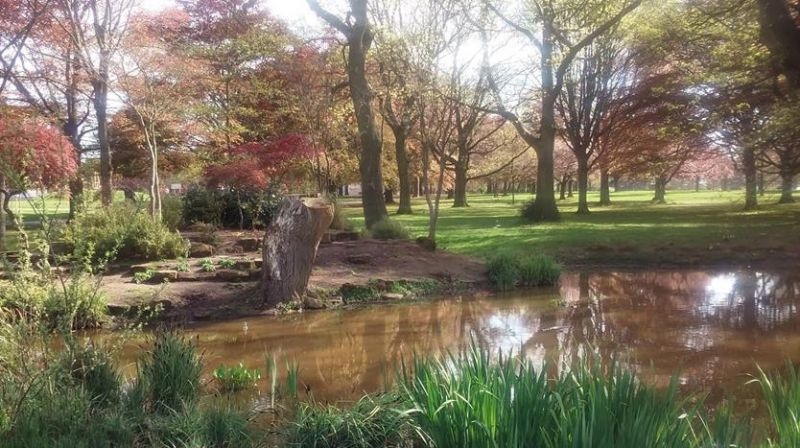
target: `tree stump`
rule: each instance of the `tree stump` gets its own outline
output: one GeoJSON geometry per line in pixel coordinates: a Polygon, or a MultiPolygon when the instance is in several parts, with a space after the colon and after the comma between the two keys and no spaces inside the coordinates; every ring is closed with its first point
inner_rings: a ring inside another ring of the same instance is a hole
{"type": "Polygon", "coordinates": [[[307,205],[297,199],[286,198],[281,203],[277,213],[265,232],[265,239],[262,252],[263,257],[262,278],[262,300],[265,304],[274,305],[302,295],[306,289],[318,247],[324,233],[331,224],[333,217],[333,206],[325,203],[307,205]]]}

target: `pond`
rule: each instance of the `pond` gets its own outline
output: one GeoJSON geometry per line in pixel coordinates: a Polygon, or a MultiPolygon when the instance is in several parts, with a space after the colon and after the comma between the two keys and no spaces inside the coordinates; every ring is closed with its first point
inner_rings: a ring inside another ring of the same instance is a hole
{"type": "MultiPolygon", "coordinates": [[[[537,362],[549,361],[551,370],[559,368],[558,362],[593,353],[607,359],[614,357],[640,372],[647,381],[665,385],[674,373],[687,391],[707,391],[712,402],[723,395],[756,396],[755,385],[744,386],[760,365],[765,371],[782,367],[787,359],[800,360],[800,276],[796,273],[663,271],[659,272],[577,272],[563,274],[559,288],[527,290],[478,298],[450,298],[410,303],[384,304],[352,310],[310,312],[277,317],[261,317],[199,325],[188,328],[188,333],[197,339],[209,371],[220,364],[233,365],[243,362],[247,367],[264,370],[266,353],[278,354],[281,368],[285,365],[283,359],[299,363],[301,387],[321,401],[351,400],[367,392],[379,391],[392,379],[399,363],[415,354],[434,355],[450,351],[457,352],[473,342],[494,351],[513,352],[537,362]]],[[[138,347],[129,343],[122,358],[133,360],[138,347]]]]}

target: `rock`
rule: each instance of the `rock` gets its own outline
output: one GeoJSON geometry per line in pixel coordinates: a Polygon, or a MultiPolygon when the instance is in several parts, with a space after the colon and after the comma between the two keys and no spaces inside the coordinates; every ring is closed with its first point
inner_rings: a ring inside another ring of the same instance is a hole
{"type": "Polygon", "coordinates": [[[273,308],[264,311],[260,313],[259,314],[263,316],[275,316],[279,314],[278,310],[273,308]]]}
{"type": "Polygon", "coordinates": [[[221,269],[216,271],[215,278],[220,281],[231,282],[242,282],[250,280],[250,272],[246,271],[240,271],[232,269],[221,269]]]}
{"type": "Polygon", "coordinates": [[[372,256],[369,254],[354,254],[346,256],[346,262],[353,264],[370,264],[372,261],[372,256]]]}
{"type": "Polygon", "coordinates": [[[131,268],[132,273],[136,274],[137,273],[141,273],[145,272],[150,269],[152,269],[152,266],[148,263],[144,263],[146,264],[140,264],[132,265],[131,268]]]}
{"type": "Polygon", "coordinates": [[[260,248],[261,244],[261,239],[249,237],[250,238],[241,238],[237,241],[237,245],[241,247],[244,252],[251,252],[256,251],[260,248]]]}
{"type": "Polygon", "coordinates": [[[154,272],[150,280],[152,282],[156,283],[160,283],[166,281],[178,281],[178,271],[174,270],[160,270],[155,272],[154,272]]]}
{"type": "Polygon", "coordinates": [[[202,243],[192,242],[190,246],[189,253],[189,257],[194,258],[202,258],[211,256],[215,253],[215,247],[208,244],[202,243]]]}
{"type": "Polygon", "coordinates": [[[207,281],[212,280],[216,277],[214,272],[178,272],[178,281],[192,282],[195,281],[207,281]]]}
{"type": "Polygon", "coordinates": [[[263,260],[260,258],[255,258],[257,259],[253,259],[254,266],[255,268],[260,270],[262,268],[263,264],[263,260]]]}
{"type": "Polygon", "coordinates": [[[423,248],[427,250],[432,252],[436,250],[436,242],[427,237],[419,237],[416,239],[416,243],[423,248]]]}
{"type": "Polygon", "coordinates": [[[303,305],[303,309],[315,310],[327,308],[326,307],[325,303],[321,300],[315,298],[309,297],[305,297],[303,305]]]}
{"type": "Polygon", "coordinates": [[[193,316],[195,320],[207,320],[211,318],[213,313],[209,310],[198,310],[193,313],[193,316]]]}
{"type": "Polygon", "coordinates": [[[244,271],[249,271],[256,268],[254,260],[248,259],[244,259],[246,260],[236,260],[234,264],[233,269],[244,271]]]}
{"type": "Polygon", "coordinates": [[[381,299],[384,300],[400,300],[404,299],[405,295],[398,293],[385,293],[381,294],[381,299]]]}

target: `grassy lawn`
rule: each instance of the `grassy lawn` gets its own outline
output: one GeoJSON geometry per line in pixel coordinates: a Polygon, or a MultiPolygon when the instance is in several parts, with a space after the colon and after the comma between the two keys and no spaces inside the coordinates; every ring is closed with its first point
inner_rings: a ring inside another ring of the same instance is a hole
{"type": "MultiPolygon", "coordinates": [[[[697,191],[669,191],[667,195],[668,204],[651,204],[652,191],[615,192],[610,207],[593,207],[589,216],[576,215],[576,198],[559,202],[562,222],[532,225],[523,223],[519,217],[519,210],[524,202],[531,199],[531,195],[516,195],[514,205],[510,196],[471,195],[468,208],[452,208],[449,201],[443,201],[437,239],[440,248],[482,257],[503,251],[525,253],[541,251],[573,264],[588,263],[633,264],[641,262],[675,262],[685,254],[685,263],[702,262],[718,263],[732,258],[761,257],[793,247],[800,248],[800,204],[776,205],[777,194],[768,194],[759,198],[761,205],[757,212],[743,212],[743,192],[697,191]]],[[[408,227],[413,235],[427,235],[427,208],[423,199],[414,199],[414,215],[392,217],[408,227]]],[[[349,216],[354,223],[364,226],[358,200],[344,200],[349,216]]],[[[599,200],[597,194],[589,194],[590,207],[599,200]]]]}

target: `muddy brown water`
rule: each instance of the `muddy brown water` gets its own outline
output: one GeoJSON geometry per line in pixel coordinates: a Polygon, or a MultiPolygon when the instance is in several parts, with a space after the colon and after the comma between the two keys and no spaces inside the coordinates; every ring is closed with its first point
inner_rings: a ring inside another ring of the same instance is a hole
{"type": "MultiPolygon", "coordinates": [[[[478,298],[449,298],[407,303],[383,304],[348,310],[308,312],[276,317],[260,317],[191,326],[185,331],[197,340],[209,372],[221,364],[259,368],[264,376],[259,386],[263,392],[269,387],[265,372],[265,354],[278,354],[280,371],[285,372],[285,360],[300,364],[301,399],[307,393],[324,402],[353,400],[366,392],[381,391],[392,379],[401,359],[408,359],[415,354],[434,355],[462,350],[472,341],[487,349],[520,355],[538,363],[546,361],[568,361],[592,353],[607,359],[615,357],[640,372],[646,381],[665,385],[674,373],[685,390],[707,393],[712,401],[731,395],[746,399],[757,396],[755,385],[745,385],[760,365],[765,370],[780,368],[787,360],[800,361],[800,273],[666,271],[662,272],[600,272],[563,274],[559,288],[535,289],[478,298]]],[[[122,354],[129,371],[141,345],[129,340],[122,354]]]]}

